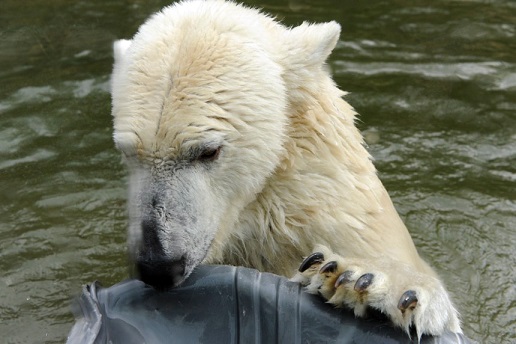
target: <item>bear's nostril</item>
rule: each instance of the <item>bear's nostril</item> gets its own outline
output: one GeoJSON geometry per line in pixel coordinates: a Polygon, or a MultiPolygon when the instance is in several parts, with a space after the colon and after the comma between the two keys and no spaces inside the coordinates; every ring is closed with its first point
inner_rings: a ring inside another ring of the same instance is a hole
{"type": "Polygon", "coordinates": [[[186,261],[185,257],[183,256],[178,260],[172,260],[162,256],[151,256],[144,253],[137,258],[136,265],[139,277],[143,282],[159,290],[162,290],[179,285],[184,280],[186,261]]]}

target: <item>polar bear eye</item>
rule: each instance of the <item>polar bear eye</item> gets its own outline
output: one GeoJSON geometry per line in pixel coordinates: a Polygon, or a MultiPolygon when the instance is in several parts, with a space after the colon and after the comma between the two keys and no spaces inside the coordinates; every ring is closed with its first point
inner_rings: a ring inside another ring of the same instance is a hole
{"type": "Polygon", "coordinates": [[[215,161],[219,157],[221,150],[221,146],[217,147],[208,147],[203,150],[199,155],[197,158],[198,161],[207,161],[205,162],[211,161],[215,161]]]}

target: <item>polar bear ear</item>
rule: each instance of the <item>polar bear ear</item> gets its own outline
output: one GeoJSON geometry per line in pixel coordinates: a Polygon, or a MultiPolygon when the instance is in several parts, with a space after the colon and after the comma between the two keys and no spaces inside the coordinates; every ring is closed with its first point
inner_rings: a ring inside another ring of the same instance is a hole
{"type": "Polygon", "coordinates": [[[133,42],[130,40],[118,40],[113,43],[113,48],[115,64],[121,61],[125,55],[127,50],[133,42]]]}
{"type": "Polygon", "coordinates": [[[309,66],[319,66],[323,64],[337,44],[340,35],[341,27],[336,21],[318,24],[310,24],[305,22],[300,25],[289,30],[287,34],[287,44],[289,47],[288,62],[293,63],[298,66],[300,65],[309,66]]]}

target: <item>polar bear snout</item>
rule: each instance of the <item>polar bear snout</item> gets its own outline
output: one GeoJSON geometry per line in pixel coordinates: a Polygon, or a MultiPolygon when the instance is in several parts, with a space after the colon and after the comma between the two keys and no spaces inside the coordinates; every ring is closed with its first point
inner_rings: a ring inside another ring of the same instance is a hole
{"type": "Polygon", "coordinates": [[[139,278],[145,283],[150,285],[159,290],[177,286],[185,279],[186,271],[186,255],[182,254],[180,250],[175,249],[172,255],[171,252],[166,253],[158,235],[159,228],[159,224],[155,217],[149,216],[142,220],[141,226],[142,234],[142,240],[139,251],[136,258],[136,267],[139,278]]]}
{"type": "Polygon", "coordinates": [[[133,169],[130,177],[129,218],[128,238],[129,256],[135,268],[136,277],[157,289],[179,286],[201,262],[207,255],[219,224],[218,213],[212,210],[216,205],[211,194],[207,180],[191,167],[178,168],[171,163],[164,167],[160,165],[145,169],[143,168],[133,169]]]}

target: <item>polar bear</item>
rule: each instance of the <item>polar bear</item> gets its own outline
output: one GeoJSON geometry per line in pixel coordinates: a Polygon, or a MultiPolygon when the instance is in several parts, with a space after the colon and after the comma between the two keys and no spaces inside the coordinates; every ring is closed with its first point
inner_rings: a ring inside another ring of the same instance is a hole
{"type": "Polygon", "coordinates": [[[176,3],[155,14],[143,24],[132,39],[115,42],[112,81],[112,109],[115,144],[122,154],[130,172],[128,246],[142,280],[159,288],[179,285],[200,262],[240,265],[287,276],[306,285],[309,292],[318,293],[335,305],[353,308],[357,316],[364,316],[367,306],[378,309],[408,332],[413,325],[419,337],[424,333],[437,335],[447,331],[461,332],[458,315],[443,284],[433,270],[419,256],[411,238],[377,175],[360,133],[354,125],[356,113],[343,99],[344,93],[338,89],[325,67],[325,61],[339,40],[340,26],[336,22],[309,24],[288,28],[261,12],[232,2],[195,0],[176,3]]]}

